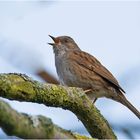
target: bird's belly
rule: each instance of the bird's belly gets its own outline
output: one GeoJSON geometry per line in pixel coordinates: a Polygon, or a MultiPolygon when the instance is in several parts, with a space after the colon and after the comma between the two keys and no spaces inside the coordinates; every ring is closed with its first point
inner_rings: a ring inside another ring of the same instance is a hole
{"type": "Polygon", "coordinates": [[[63,61],[63,59],[59,60],[61,59],[56,59],[57,63],[56,64],[57,73],[59,77],[59,80],[62,85],[64,85],[72,87],[79,87],[85,89],[85,90],[88,89],[98,90],[102,88],[102,86],[103,88],[105,83],[104,80],[95,73],[86,69],[85,68],[80,66],[73,62],[74,63],[68,63],[67,61],[63,61]]]}
{"type": "Polygon", "coordinates": [[[72,73],[71,72],[68,67],[65,67],[65,69],[64,67],[62,71],[62,69],[58,70],[58,74],[59,78],[61,84],[64,85],[74,87],[81,87],[78,85],[78,81],[76,80],[78,80],[74,74],[72,73]]]}
{"type": "Polygon", "coordinates": [[[61,68],[60,65],[57,67],[55,68],[57,68],[57,72],[59,77],[59,80],[62,85],[64,85],[72,87],[79,87],[84,89],[88,89],[92,87],[91,86],[90,82],[87,82],[87,79],[83,78],[81,75],[80,73],[79,75],[79,70],[77,68],[73,67],[69,64],[68,65],[66,64],[61,63],[61,68]]]}
{"type": "MultiPolygon", "coordinates": [[[[95,81],[87,81],[87,79],[83,77],[79,78],[78,76],[74,74],[69,71],[69,73],[68,71],[66,75],[65,72],[61,75],[60,73],[59,77],[61,84],[66,86],[73,87],[78,87],[83,89],[86,90],[90,89],[91,91],[92,92],[87,92],[87,95],[91,97],[89,98],[92,99],[102,97],[106,94],[105,90],[101,88],[101,87],[100,83],[98,83],[95,81]],[[97,94],[92,94],[95,93],[97,94]]],[[[65,68],[64,72],[66,70],[65,68]]]]}
{"type": "Polygon", "coordinates": [[[65,86],[74,87],[79,87],[85,90],[90,89],[92,90],[91,94],[89,93],[86,94],[89,96],[94,96],[91,98],[96,98],[103,97],[106,93],[105,89],[104,88],[105,81],[95,73],[90,71],[90,74],[89,72],[88,74],[89,70],[85,69],[80,68],[82,67],[77,67],[77,64],[76,66],[73,64],[74,65],[68,64],[69,65],[62,63],[62,60],[60,64],[59,62],[59,66],[57,65],[56,64],[57,74],[58,74],[60,83],[65,86]],[[97,94],[92,94],[92,93],[96,93],[97,94]]]}

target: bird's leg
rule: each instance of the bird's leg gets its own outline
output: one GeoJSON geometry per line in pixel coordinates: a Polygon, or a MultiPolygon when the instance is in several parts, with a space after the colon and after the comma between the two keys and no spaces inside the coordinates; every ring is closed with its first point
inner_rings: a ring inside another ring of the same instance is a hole
{"type": "Polygon", "coordinates": [[[91,92],[93,90],[91,89],[87,89],[83,91],[86,93],[91,92]]]}
{"type": "Polygon", "coordinates": [[[93,96],[95,94],[92,93],[93,89],[87,89],[83,91],[85,92],[85,94],[89,97],[93,104],[96,102],[97,98],[93,96]]]}
{"type": "Polygon", "coordinates": [[[97,98],[94,98],[93,103],[92,101],[93,105],[97,100],[97,98]]]}

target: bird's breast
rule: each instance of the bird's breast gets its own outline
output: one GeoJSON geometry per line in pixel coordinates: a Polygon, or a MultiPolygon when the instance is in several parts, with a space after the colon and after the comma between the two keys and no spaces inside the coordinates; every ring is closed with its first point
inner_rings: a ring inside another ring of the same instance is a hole
{"type": "Polygon", "coordinates": [[[55,62],[56,68],[60,83],[63,85],[71,86],[74,87],[78,87],[85,88],[85,89],[89,87],[91,87],[91,83],[89,82],[87,82],[87,76],[84,75],[86,74],[82,74],[82,72],[86,72],[86,70],[83,71],[77,64],[76,62],[73,62],[70,60],[64,55],[62,57],[62,55],[60,56],[56,56],[55,58],[55,62]]]}
{"type": "Polygon", "coordinates": [[[56,69],[59,79],[60,83],[63,85],[72,86],[72,84],[74,81],[74,76],[71,71],[70,67],[70,63],[66,60],[65,56],[59,56],[55,57],[55,63],[56,69]]]}

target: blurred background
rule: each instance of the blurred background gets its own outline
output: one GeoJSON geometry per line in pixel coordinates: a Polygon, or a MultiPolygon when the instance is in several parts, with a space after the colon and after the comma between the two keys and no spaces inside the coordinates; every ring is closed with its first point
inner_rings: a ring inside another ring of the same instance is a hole
{"type": "MultiPolygon", "coordinates": [[[[48,36],[49,34],[53,36],[69,35],[77,42],[81,49],[90,53],[100,60],[114,75],[118,80],[123,88],[126,92],[126,96],[136,108],[140,110],[140,85],[139,87],[140,79],[140,1],[60,1],[56,1],[0,1],[0,73],[18,72],[26,74],[39,81],[44,82],[49,81],[47,82],[57,83],[56,79],[58,79],[55,68],[54,61],[54,56],[52,48],[46,43],[52,41],[48,36]]],[[[124,138],[140,138],[140,121],[136,116],[125,107],[118,103],[117,103],[105,98],[97,100],[96,105],[101,112],[110,123],[119,139],[124,138]]],[[[34,103],[22,103],[15,101],[9,101],[5,99],[13,108],[20,112],[23,112],[34,115],[39,114],[52,118],[53,122],[66,129],[83,134],[89,135],[84,127],[74,114],[69,111],[58,108],[47,107],[43,105],[39,105],[34,103]]],[[[0,138],[9,138],[4,132],[0,129],[0,138]]]]}

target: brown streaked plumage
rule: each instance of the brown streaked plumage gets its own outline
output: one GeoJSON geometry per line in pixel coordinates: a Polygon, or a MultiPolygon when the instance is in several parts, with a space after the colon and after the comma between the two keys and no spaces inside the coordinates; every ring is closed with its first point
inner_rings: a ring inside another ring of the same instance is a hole
{"type": "Polygon", "coordinates": [[[81,51],[74,51],[76,52],[72,52],[68,53],[69,57],[69,61],[70,60],[76,61],[78,65],[80,65],[84,67],[90,71],[94,71],[97,75],[101,76],[104,80],[106,80],[111,84],[115,86],[117,88],[125,93],[125,92],[120,86],[118,82],[114,76],[98,61],[94,56],[92,56],[89,54],[85,52],[81,51]]]}
{"type": "Polygon", "coordinates": [[[97,91],[95,92],[90,92],[86,94],[92,99],[92,100],[100,97],[106,97],[114,100],[121,103],[127,107],[140,119],[140,113],[125,97],[123,93],[125,93],[125,92],[121,87],[115,77],[93,56],[81,50],[72,38],[67,36],[61,36],[57,37],[49,36],[53,39],[54,43],[48,43],[53,46],[54,51],[55,55],[55,62],[56,68],[60,81],[63,85],[78,87],[80,87],[84,89],[85,90],[91,89],[93,91],[97,91]]]}

